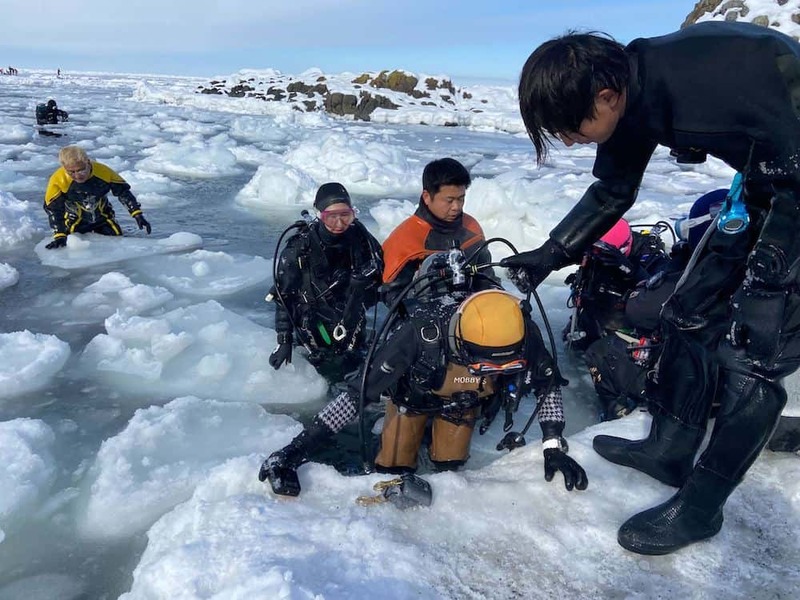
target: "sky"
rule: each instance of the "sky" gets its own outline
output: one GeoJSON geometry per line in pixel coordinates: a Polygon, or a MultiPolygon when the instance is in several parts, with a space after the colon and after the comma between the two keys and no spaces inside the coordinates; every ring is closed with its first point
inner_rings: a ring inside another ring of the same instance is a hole
{"type": "Polygon", "coordinates": [[[574,28],[604,31],[625,43],[637,37],[665,34],[678,29],[695,4],[692,0],[503,0],[305,0],[252,2],[248,0],[176,0],[168,3],[160,0],[114,3],[103,0],[75,0],[55,10],[48,0],[0,0],[0,64],[24,68],[61,69],[65,71],[105,71],[210,76],[234,72],[243,68],[274,68],[292,74],[316,66],[327,72],[400,69],[463,78],[514,80],[528,55],[541,42],[574,28]]]}
{"type": "MultiPolygon", "coordinates": [[[[0,600],[119,598],[126,600],[249,600],[253,598],[483,600],[487,598],[641,600],[661,598],[776,600],[795,598],[800,585],[800,456],[764,451],[726,505],[724,529],[715,538],[664,558],[626,553],[615,540],[623,520],[670,497],[675,491],[634,470],[610,464],[591,449],[597,433],[641,439],[650,425],[646,412],[598,425],[591,382],[586,366],[558,343],[559,369],[571,383],[563,391],[570,453],[588,472],[588,490],[567,492],[560,475],[545,482],[539,428],[534,423],[525,446],[510,453],[496,451],[504,419],[498,418],[484,436],[474,436],[467,465],[459,472],[433,473],[423,457],[420,473],[434,489],[432,506],[403,512],[388,504],[365,508],[356,504],[383,476],[346,476],[327,464],[312,462],[299,469],[302,493],[296,500],[276,497],[255,477],[263,458],[289,441],[325,402],[327,386],[299,350],[279,372],[267,366],[275,344],[274,311],[265,301],[277,237],[311,202],[319,184],[338,179],[350,190],[365,225],[380,241],[416,208],[423,164],[450,155],[467,166],[473,178],[465,204],[489,237],[505,236],[519,249],[537,247],[592,181],[593,146],[556,147],[545,165],[537,167],[508,89],[470,88],[489,107],[468,127],[435,127],[453,116],[443,108],[422,112],[413,106],[373,113],[373,122],[361,123],[293,110],[287,104],[197,94],[197,79],[80,74],[58,79],[49,71],[0,78],[0,465],[0,600]],[[42,207],[43,190],[65,142],[78,144],[129,181],[154,231],[146,237],[112,198],[125,234],[122,238],[70,235],[66,249],[45,250],[51,235],[42,207]],[[33,124],[34,108],[45,93],[54,95],[71,119],[53,130],[66,138],[42,137],[33,124]]],[[[734,171],[718,160],[681,167],[660,147],[651,161],[629,219],[640,224],[684,214],[703,192],[729,185],[734,171]]],[[[555,334],[568,321],[566,268],[550,276],[538,289],[555,334]]],[[[785,414],[800,415],[797,375],[787,380],[791,400],[785,414]]],[[[515,418],[515,431],[529,417],[533,402],[525,398],[515,418]]],[[[491,248],[496,260],[509,251],[499,244],[491,248]]],[[[339,456],[352,466],[356,449],[339,456]]]]}

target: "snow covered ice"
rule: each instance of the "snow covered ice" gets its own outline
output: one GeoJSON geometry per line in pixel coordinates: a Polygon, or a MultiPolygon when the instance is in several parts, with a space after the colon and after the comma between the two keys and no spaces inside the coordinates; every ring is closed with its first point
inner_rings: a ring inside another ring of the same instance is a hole
{"type": "Polygon", "coordinates": [[[155,240],[143,239],[112,238],[96,234],[75,234],[69,236],[63,252],[52,252],[45,248],[50,239],[46,238],[37,244],[34,250],[43,264],[68,269],[79,269],[156,255],[195,249],[202,245],[202,239],[195,234],[180,232],[171,234],[168,238],[155,240]]]}
{"type": "MultiPolygon", "coordinates": [[[[272,257],[280,233],[310,207],[319,184],[338,179],[351,191],[363,222],[381,240],[416,207],[423,165],[447,155],[464,162],[474,177],[465,209],[480,221],[488,237],[503,236],[521,250],[537,246],[592,182],[593,147],[556,148],[547,164],[537,169],[509,87],[481,88],[497,100],[473,128],[420,126],[417,119],[442,120],[430,111],[377,113],[369,125],[293,111],[278,103],[195,94],[201,79],[86,73],[57,78],[40,71],[0,79],[0,300],[4,314],[0,343],[0,598],[123,598],[133,600],[196,598],[657,598],[794,598],[800,586],[800,463],[798,456],[764,452],[726,505],[724,530],[714,538],[665,558],[630,555],[616,544],[617,528],[627,517],[670,496],[673,491],[643,474],[604,462],[590,447],[598,432],[640,438],[647,430],[649,417],[639,412],[612,423],[594,424],[594,391],[585,368],[559,348],[562,369],[571,382],[565,393],[570,454],[586,469],[590,482],[586,492],[567,492],[560,477],[547,484],[536,425],[526,446],[509,453],[494,450],[503,434],[499,418],[485,436],[475,436],[470,461],[462,472],[424,475],[434,488],[431,508],[400,512],[387,505],[365,508],[354,504],[381,476],[347,477],[326,464],[310,463],[299,470],[303,493],[296,499],[276,498],[255,478],[264,456],[287,443],[325,402],[328,386],[297,350],[289,366],[274,372],[266,360],[275,343],[272,308],[263,301],[272,280],[272,257]],[[127,237],[71,236],[65,250],[43,250],[50,233],[41,204],[47,178],[56,167],[59,147],[76,142],[129,180],[154,231],[143,236],[115,199],[111,199],[127,237]],[[33,125],[34,104],[50,97],[71,114],[62,139],[38,136],[33,125]]],[[[685,213],[700,194],[729,184],[733,171],[715,159],[694,167],[679,167],[661,147],[651,163],[629,219],[643,224],[685,213]]],[[[551,276],[539,290],[554,331],[567,321],[565,270],[551,276]]],[[[788,414],[800,414],[797,377],[791,378],[788,414]]],[[[516,420],[526,420],[532,405],[525,401],[516,420]]],[[[499,244],[491,248],[498,259],[509,252],[499,244]]]]}

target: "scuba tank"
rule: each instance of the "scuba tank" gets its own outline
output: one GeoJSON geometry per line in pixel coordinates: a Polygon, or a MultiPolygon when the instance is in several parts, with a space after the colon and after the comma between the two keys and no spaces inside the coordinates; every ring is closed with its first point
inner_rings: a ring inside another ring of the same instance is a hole
{"type": "Polygon", "coordinates": [[[464,254],[457,240],[453,240],[451,244],[451,248],[448,253],[447,264],[452,273],[452,285],[456,288],[465,284],[466,282],[466,276],[462,267],[465,260],[464,254]]]}
{"type": "Polygon", "coordinates": [[[45,103],[40,103],[36,105],[35,113],[36,119],[38,125],[42,125],[47,124],[47,107],[45,103]]]}

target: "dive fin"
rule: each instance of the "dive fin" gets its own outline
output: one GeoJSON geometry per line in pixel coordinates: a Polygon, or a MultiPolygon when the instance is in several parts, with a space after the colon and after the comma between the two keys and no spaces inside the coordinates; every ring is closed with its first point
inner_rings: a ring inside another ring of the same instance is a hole
{"type": "Polygon", "coordinates": [[[355,500],[359,505],[364,506],[389,502],[401,510],[422,506],[430,506],[432,502],[432,492],[430,484],[425,480],[411,473],[404,473],[400,477],[390,480],[377,482],[372,488],[380,494],[373,496],[360,496],[355,500]]]}

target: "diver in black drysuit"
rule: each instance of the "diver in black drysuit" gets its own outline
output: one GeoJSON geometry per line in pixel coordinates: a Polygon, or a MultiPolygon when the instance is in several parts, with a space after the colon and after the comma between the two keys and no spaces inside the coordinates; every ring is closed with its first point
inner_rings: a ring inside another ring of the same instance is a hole
{"type": "MultiPolygon", "coordinates": [[[[777,31],[748,24],[706,22],[666,36],[635,40],[624,49],[631,70],[621,92],[625,94],[624,111],[608,140],[599,144],[593,172],[597,179],[539,249],[510,258],[500,265],[523,270],[533,288],[550,272],[578,260],[582,252],[633,205],[648,161],[659,144],[672,148],[694,148],[721,159],[744,176],[744,199],[751,222],[747,228],[731,235],[714,229],[694,257],[685,277],[663,309],[664,347],[657,369],[657,388],[652,402],[658,407],[648,438],[636,442],[602,435],[595,438],[594,449],[610,461],[636,468],[680,490],[666,502],[630,518],[619,530],[618,540],[626,549],[645,554],[665,554],[716,534],[722,526],[724,504],[768,441],[787,399],[782,380],[800,366],[800,112],[800,43],[777,31]],[[716,398],[720,405],[710,442],[695,465],[694,457],[703,439],[712,402],[716,398]]],[[[523,111],[536,110],[533,102],[523,111]]]]}
{"type": "Polygon", "coordinates": [[[350,223],[343,229],[336,221],[332,227],[325,224],[323,214],[332,207],[352,208],[349,195],[342,184],[332,182],[321,185],[314,204],[322,217],[301,226],[299,232],[288,240],[279,257],[276,272],[275,325],[278,344],[270,356],[270,365],[276,369],[291,361],[293,345],[297,343],[311,351],[307,359],[325,376],[336,382],[343,380],[343,375],[357,368],[364,356],[366,337],[366,310],[377,303],[383,265],[381,246],[353,214],[346,215],[350,223]]]}

